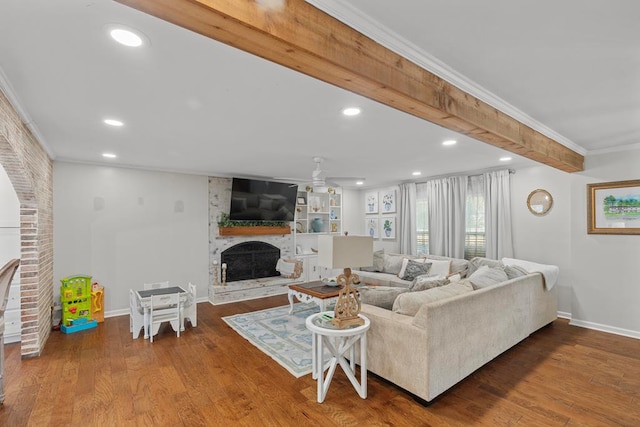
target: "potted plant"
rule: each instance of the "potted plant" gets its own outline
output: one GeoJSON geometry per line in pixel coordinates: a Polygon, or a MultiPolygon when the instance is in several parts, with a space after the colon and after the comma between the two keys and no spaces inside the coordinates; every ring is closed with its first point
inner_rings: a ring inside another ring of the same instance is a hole
{"type": "Polygon", "coordinates": [[[384,231],[386,236],[388,237],[392,236],[391,235],[392,228],[391,221],[387,219],[387,220],[384,221],[383,226],[384,231]]]}

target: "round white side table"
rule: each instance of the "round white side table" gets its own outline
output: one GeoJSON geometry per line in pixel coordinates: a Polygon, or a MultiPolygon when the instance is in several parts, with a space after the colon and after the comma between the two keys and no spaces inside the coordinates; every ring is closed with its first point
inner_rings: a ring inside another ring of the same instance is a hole
{"type": "Polygon", "coordinates": [[[333,325],[330,320],[323,320],[323,315],[333,316],[333,311],[327,311],[309,316],[306,320],[306,327],[313,333],[312,350],[312,377],[317,380],[317,403],[323,403],[337,365],[339,364],[362,399],[367,398],[366,334],[370,326],[370,321],[366,316],[358,314],[365,321],[364,325],[349,327],[340,329],[333,325]],[[355,370],[355,346],[358,342],[360,346],[360,382],[356,379],[355,370]],[[330,357],[326,362],[324,358],[324,350],[325,346],[329,351],[330,357]],[[344,355],[349,350],[349,362],[344,355]],[[325,378],[324,369],[329,369],[325,378]]]}

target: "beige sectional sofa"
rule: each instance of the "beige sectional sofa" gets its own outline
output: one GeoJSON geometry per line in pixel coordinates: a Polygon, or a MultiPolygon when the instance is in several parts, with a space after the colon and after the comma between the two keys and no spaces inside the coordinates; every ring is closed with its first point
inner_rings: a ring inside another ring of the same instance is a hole
{"type": "Polygon", "coordinates": [[[557,317],[557,295],[540,273],[531,273],[479,288],[470,284],[473,277],[448,286],[457,288],[459,294],[419,304],[415,314],[402,314],[401,305],[406,313],[412,298],[423,297],[434,290],[401,293],[397,298],[405,300],[403,305],[396,299],[392,310],[364,303],[361,310],[371,321],[367,342],[367,366],[368,370],[394,383],[428,402],[540,328],[554,321],[557,317]]]}

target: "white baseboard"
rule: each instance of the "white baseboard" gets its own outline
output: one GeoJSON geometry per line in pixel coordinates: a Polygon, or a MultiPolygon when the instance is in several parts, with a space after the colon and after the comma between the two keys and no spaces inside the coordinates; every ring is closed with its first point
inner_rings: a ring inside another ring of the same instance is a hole
{"type": "Polygon", "coordinates": [[[569,325],[590,329],[637,339],[640,339],[640,331],[636,331],[605,325],[587,321],[572,319],[571,313],[558,311],[557,314],[559,318],[569,319],[569,325]]]}
{"type": "Polygon", "coordinates": [[[640,331],[635,331],[596,323],[574,319],[570,319],[569,324],[573,326],[583,327],[586,328],[614,334],[633,338],[640,339],[640,331]]]}

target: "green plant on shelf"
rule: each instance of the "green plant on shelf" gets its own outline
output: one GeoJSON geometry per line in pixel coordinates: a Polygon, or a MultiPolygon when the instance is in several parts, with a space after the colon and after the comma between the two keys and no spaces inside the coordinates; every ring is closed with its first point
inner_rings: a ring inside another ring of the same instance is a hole
{"type": "Polygon", "coordinates": [[[262,226],[271,227],[284,227],[288,225],[288,223],[284,221],[248,221],[232,220],[229,218],[229,214],[223,213],[222,212],[217,223],[219,227],[258,227],[262,226]]]}

